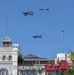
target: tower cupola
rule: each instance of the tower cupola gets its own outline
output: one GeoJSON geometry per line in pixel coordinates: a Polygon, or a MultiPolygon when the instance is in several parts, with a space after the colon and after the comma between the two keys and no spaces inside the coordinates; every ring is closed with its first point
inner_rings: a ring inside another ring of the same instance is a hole
{"type": "Polygon", "coordinates": [[[10,47],[11,43],[12,43],[11,39],[7,36],[3,38],[2,41],[2,46],[5,47],[10,47]]]}

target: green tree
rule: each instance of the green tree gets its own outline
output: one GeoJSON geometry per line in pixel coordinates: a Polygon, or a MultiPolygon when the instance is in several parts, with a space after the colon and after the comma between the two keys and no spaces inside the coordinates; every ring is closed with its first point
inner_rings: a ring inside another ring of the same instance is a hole
{"type": "Polygon", "coordinates": [[[57,75],[67,75],[65,74],[66,72],[62,70],[61,71],[57,71],[56,74],[57,75]]]}
{"type": "Polygon", "coordinates": [[[66,71],[65,75],[74,75],[74,65],[73,67],[68,69],[68,71],[66,71]]]}
{"type": "Polygon", "coordinates": [[[23,56],[20,54],[18,57],[18,64],[22,64],[23,62],[23,56]]]}
{"type": "Polygon", "coordinates": [[[18,53],[18,64],[22,64],[24,59],[23,56],[22,51],[20,46],[18,53]]]}
{"type": "Polygon", "coordinates": [[[51,60],[48,60],[47,63],[50,64],[51,64],[51,60]]]}
{"type": "Polygon", "coordinates": [[[60,62],[58,57],[57,62],[58,65],[60,62]]]}
{"type": "Polygon", "coordinates": [[[69,60],[74,60],[74,51],[73,53],[70,49],[68,52],[70,55],[66,57],[69,58],[71,59],[69,60]]]}
{"type": "Polygon", "coordinates": [[[35,64],[39,64],[39,60],[37,60],[36,59],[35,64]]]}

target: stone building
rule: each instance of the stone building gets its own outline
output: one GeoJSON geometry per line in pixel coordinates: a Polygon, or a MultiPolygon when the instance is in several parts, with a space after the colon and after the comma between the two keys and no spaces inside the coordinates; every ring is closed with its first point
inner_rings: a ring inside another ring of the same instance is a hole
{"type": "Polygon", "coordinates": [[[0,75],[17,75],[18,71],[17,72],[18,64],[18,62],[17,64],[18,60],[18,49],[19,45],[17,44],[13,44],[13,47],[10,46],[12,43],[11,39],[7,36],[5,37],[1,40],[2,44],[2,47],[0,47],[0,75]]]}
{"type": "MultiPolygon", "coordinates": [[[[18,65],[18,71],[19,73],[17,74],[22,75],[46,75],[49,71],[46,71],[45,69],[45,65],[51,64],[47,62],[50,60],[47,58],[42,58],[38,56],[31,54],[27,54],[29,55],[24,56],[24,60],[22,64],[20,62],[18,65]]],[[[55,75],[55,71],[50,71],[50,73],[54,75],[55,75]]]]}

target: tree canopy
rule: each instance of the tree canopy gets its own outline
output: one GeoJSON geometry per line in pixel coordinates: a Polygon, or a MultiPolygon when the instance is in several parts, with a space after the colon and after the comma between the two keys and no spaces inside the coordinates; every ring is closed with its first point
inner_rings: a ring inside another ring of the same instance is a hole
{"type": "Polygon", "coordinates": [[[18,64],[22,64],[24,59],[23,56],[21,48],[20,48],[18,52],[18,64]]]}

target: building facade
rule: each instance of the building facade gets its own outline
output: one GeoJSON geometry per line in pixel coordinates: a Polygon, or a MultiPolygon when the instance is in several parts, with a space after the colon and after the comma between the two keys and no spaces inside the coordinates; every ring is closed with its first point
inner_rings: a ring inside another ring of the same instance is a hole
{"type": "Polygon", "coordinates": [[[51,61],[47,58],[42,58],[32,54],[30,54],[25,56],[24,55],[24,60],[22,64],[19,63],[18,65],[18,69],[19,75],[47,75],[45,74],[50,73],[54,75],[57,74],[55,72],[57,71],[53,70],[55,71],[50,70],[52,71],[45,70],[45,65],[47,65],[51,63],[51,61]]]}
{"type": "Polygon", "coordinates": [[[13,47],[10,46],[12,43],[11,39],[7,36],[3,38],[2,41],[2,47],[0,47],[0,75],[17,75],[18,71],[17,72],[18,64],[18,62],[17,64],[18,60],[18,49],[19,45],[17,44],[13,44],[13,47]]]}
{"type": "Polygon", "coordinates": [[[2,46],[0,48],[0,75],[48,75],[49,74],[56,75],[57,71],[65,71],[69,69],[70,67],[74,66],[74,60],[72,61],[70,61],[69,57],[66,61],[66,54],[65,53],[61,53],[57,54],[57,58],[55,60],[51,60],[47,58],[42,58],[38,56],[31,54],[27,55],[23,57],[23,62],[22,63],[18,63],[18,55],[19,45],[17,44],[13,44],[13,46],[11,46],[12,42],[10,38],[7,36],[3,38],[2,41],[2,46]],[[59,63],[57,63],[57,62],[59,58],[59,63]]]}
{"type": "Polygon", "coordinates": [[[69,58],[67,60],[66,55],[65,53],[59,53],[58,55],[57,53],[57,58],[55,60],[51,60],[47,58],[42,58],[35,55],[31,54],[24,56],[24,60],[22,64],[19,63],[18,66],[18,74],[21,75],[49,75],[47,74],[51,75],[55,75],[60,71],[64,72],[63,73],[68,70],[68,69],[73,67],[74,65],[74,60],[71,61],[69,58]]]}

